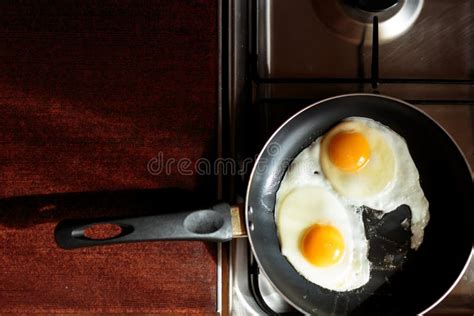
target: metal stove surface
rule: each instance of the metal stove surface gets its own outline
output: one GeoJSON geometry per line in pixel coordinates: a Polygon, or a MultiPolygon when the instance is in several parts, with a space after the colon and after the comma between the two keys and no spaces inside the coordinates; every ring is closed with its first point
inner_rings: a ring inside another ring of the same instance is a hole
{"type": "MultiPolygon", "coordinates": [[[[334,0],[298,0],[297,2],[281,0],[260,1],[259,58],[259,74],[264,78],[341,78],[370,77],[371,55],[370,41],[372,28],[368,27],[365,34],[361,32],[354,34],[352,40],[338,34],[336,25],[347,28],[353,28],[361,23],[346,23],[352,18],[344,17],[344,13],[337,15],[333,13],[339,7],[343,6],[342,1],[334,0]]],[[[420,12],[413,24],[401,35],[385,43],[381,33],[380,52],[380,77],[388,79],[473,79],[473,44],[472,19],[474,15],[474,3],[469,0],[428,0],[422,1],[406,0],[401,3],[421,3],[420,12]]],[[[395,28],[403,28],[404,24],[398,24],[395,28]]],[[[384,29],[381,22],[380,33],[384,29]]]]}
{"type": "MultiPolygon", "coordinates": [[[[230,156],[239,160],[255,156],[268,138],[279,125],[298,110],[321,99],[341,94],[360,92],[372,92],[384,94],[410,102],[440,123],[459,145],[472,169],[474,165],[474,3],[469,0],[401,0],[400,5],[413,1],[422,4],[419,14],[405,32],[390,39],[380,38],[377,63],[380,71],[373,86],[371,26],[368,22],[356,37],[347,38],[346,34],[337,34],[337,29],[328,24],[321,9],[321,0],[230,0],[224,7],[228,29],[225,37],[227,60],[225,95],[228,99],[227,109],[229,132],[230,156]]],[[[258,266],[254,265],[247,239],[239,239],[231,243],[231,314],[237,315],[296,312],[279,295],[258,271],[258,266]]],[[[454,290],[431,313],[437,314],[474,313],[474,263],[472,259],[469,267],[454,290]]],[[[230,194],[238,202],[243,202],[247,176],[235,177],[230,194]]],[[[338,6],[343,0],[326,0],[322,2],[338,6]]]]}

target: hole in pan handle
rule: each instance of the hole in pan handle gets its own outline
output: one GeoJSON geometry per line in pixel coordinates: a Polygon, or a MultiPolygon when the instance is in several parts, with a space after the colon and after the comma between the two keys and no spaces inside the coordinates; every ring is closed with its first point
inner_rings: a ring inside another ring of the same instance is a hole
{"type": "Polygon", "coordinates": [[[217,242],[229,241],[233,237],[242,237],[246,235],[243,217],[243,208],[239,206],[231,206],[225,203],[221,203],[210,208],[186,212],[164,214],[148,216],[113,219],[97,219],[85,220],[79,219],[75,220],[71,219],[60,221],[54,231],[56,243],[63,249],[69,249],[110,244],[132,242],[160,240],[195,240],[217,242]],[[85,233],[87,229],[100,225],[113,225],[121,227],[120,233],[109,238],[93,239],[85,233]]]}

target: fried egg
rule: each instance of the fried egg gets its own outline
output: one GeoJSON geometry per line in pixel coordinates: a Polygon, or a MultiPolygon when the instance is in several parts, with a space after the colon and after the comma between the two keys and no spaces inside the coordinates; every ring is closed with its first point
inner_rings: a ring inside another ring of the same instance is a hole
{"type": "Polygon", "coordinates": [[[355,120],[346,120],[336,126],[332,129],[322,138],[319,158],[321,166],[325,176],[329,180],[336,191],[347,198],[351,198],[355,200],[373,196],[382,191],[389,185],[394,177],[395,171],[395,157],[390,143],[382,130],[376,126],[369,126],[357,119],[355,120]]]}
{"type": "Polygon", "coordinates": [[[429,204],[420,185],[418,170],[410,154],[405,140],[391,129],[371,119],[358,117],[346,118],[313,144],[314,149],[313,156],[324,175],[334,189],[351,204],[359,207],[364,206],[384,212],[389,212],[404,204],[409,206],[412,215],[411,224],[411,249],[418,249],[423,240],[424,229],[429,220],[429,204]]]}
{"type": "Polygon", "coordinates": [[[277,229],[282,253],[296,270],[304,277],[310,281],[322,287],[336,291],[347,291],[355,289],[367,283],[370,276],[370,263],[367,258],[368,244],[365,234],[361,214],[344,203],[320,174],[315,174],[314,169],[316,165],[311,150],[307,149],[299,154],[288,169],[277,193],[276,216],[277,229]]]}

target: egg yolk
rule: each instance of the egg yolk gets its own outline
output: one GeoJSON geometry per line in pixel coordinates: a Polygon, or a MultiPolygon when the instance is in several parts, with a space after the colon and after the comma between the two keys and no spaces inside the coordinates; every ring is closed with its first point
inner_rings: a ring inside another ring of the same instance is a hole
{"type": "Polygon", "coordinates": [[[315,224],[306,230],[300,244],[302,253],[307,260],[314,265],[320,267],[327,267],[337,263],[340,258],[341,258],[344,251],[344,240],[340,232],[332,226],[315,224]]]}
{"type": "Polygon", "coordinates": [[[355,132],[341,132],[332,137],[328,146],[329,158],[334,165],[343,171],[352,172],[356,171],[364,167],[370,159],[370,148],[367,139],[361,133],[355,132]]]}

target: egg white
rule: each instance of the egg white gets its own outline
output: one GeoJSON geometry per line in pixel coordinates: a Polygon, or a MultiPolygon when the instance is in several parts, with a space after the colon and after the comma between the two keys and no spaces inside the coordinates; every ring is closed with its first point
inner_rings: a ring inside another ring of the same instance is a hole
{"type": "Polygon", "coordinates": [[[308,147],[298,154],[288,168],[280,184],[276,198],[275,216],[282,253],[299,273],[312,282],[326,288],[337,291],[346,291],[358,288],[368,282],[370,275],[370,263],[368,259],[368,245],[361,213],[364,206],[387,213],[404,204],[409,206],[412,214],[411,225],[411,248],[416,250],[422,244],[425,228],[429,220],[429,204],[420,185],[419,174],[405,140],[399,135],[384,125],[368,118],[351,117],[344,120],[359,123],[382,134],[394,157],[393,177],[381,191],[367,196],[362,195],[346,196],[338,192],[321,168],[321,143],[324,136],[319,137],[308,147]],[[323,268],[317,267],[308,262],[300,251],[299,244],[301,236],[308,227],[318,222],[331,225],[340,231],[345,240],[345,254],[335,265],[323,268]],[[318,204],[332,207],[320,209],[313,208],[318,204]]]}

